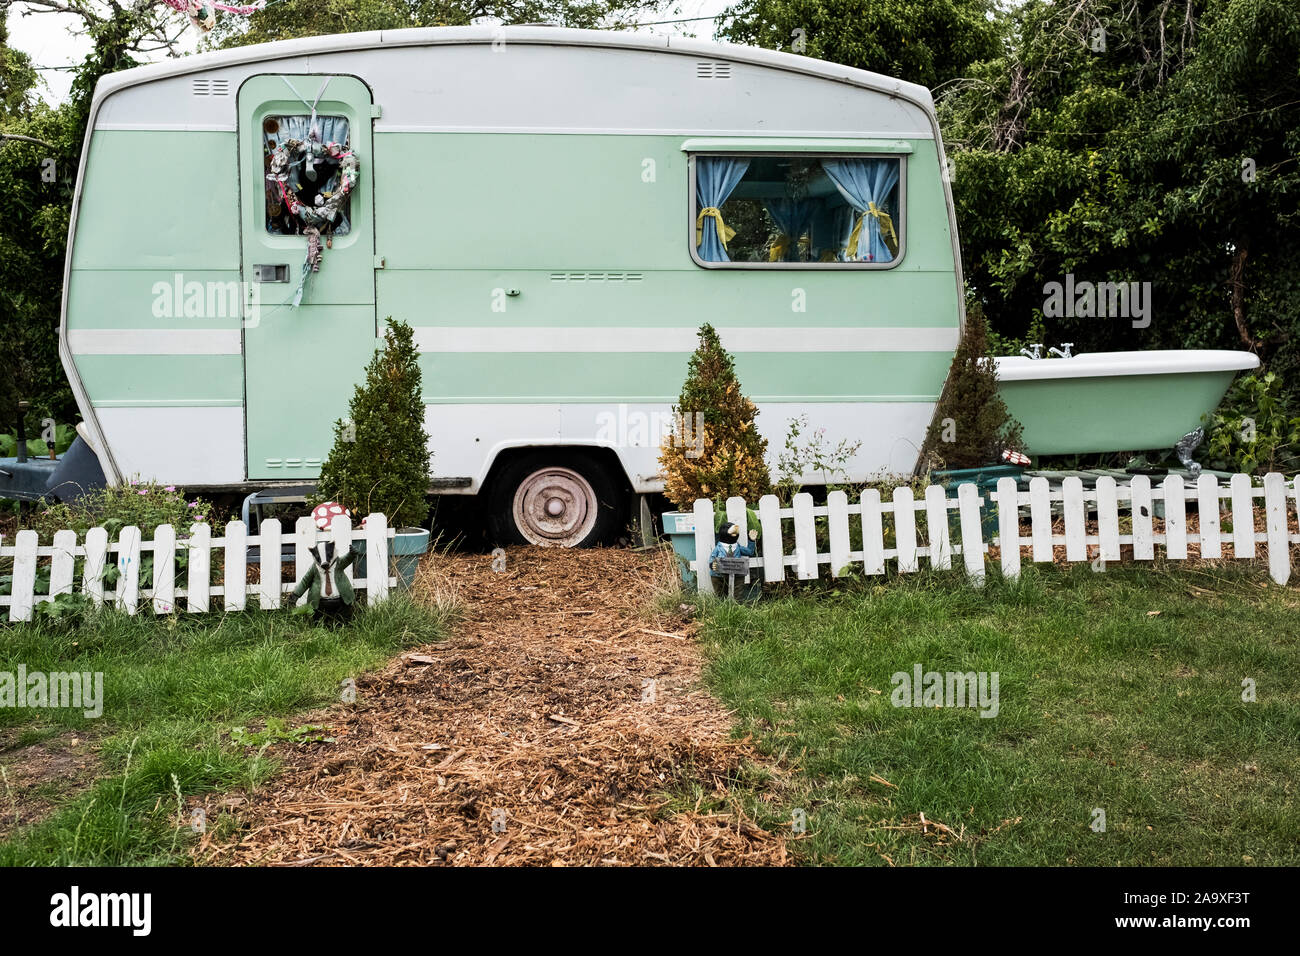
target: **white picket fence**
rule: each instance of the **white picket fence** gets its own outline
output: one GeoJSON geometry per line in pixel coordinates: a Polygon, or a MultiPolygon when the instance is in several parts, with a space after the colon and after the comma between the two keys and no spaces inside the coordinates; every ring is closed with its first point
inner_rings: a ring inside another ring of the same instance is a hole
{"type": "MultiPolygon", "coordinates": [[[[867,489],[852,504],[843,491],[830,492],[825,506],[815,506],[811,494],[796,494],[791,508],[781,508],[775,495],[760,498],[757,510],[761,534],[750,566],[768,582],[784,581],[789,567],[797,580],[816,580],[823,565],[835,577],[858,565],[867,576],[884,574],[887,561],[895,561],[899,573],[917,572],[924,557],[933,568],[949,568],[958,555],[974,584],[983,584],[988,549],[998,547],[1002,572],[1013,579],[1019,575],[1025,548],[1034,562],[1053,562],[1060,547],[1067,562],[1092,562],[1098,571],[1122,558],[1121,548],[1131,546],[1134,561],[1154,560],[1158,545],[1172,561],[1189,558],[1189,544],[1197,544],[1202,558],[1224,558],[1224,545],[1231,545],[1233,559],[1254,559],[1262,543],[1273,581],[1285,585],[1291,572],[1291,545],[1300,543],[1300,533],[1291,530],[1290,516],[1296,511],[1300,477],[1289,483],[1281,474],[1268,474],[1260,487],[1248,475],[1237,474],[1224,487],[1213,475],[1201,475],[1193,486],[1174,475],[1153,486],[1149,478],[1140,474],[1121,486],[1111,477],[1098,477],[1095,489],[1085,489],[1079,477],[1066,477],[1056,492],[1045,477],[1032,478],[1028,491],[1020,491],[1014,478],[1002,478],[989,498],[996,507],[998,533],[984,541],[980,508],[984,501],[973,483],[959,486],[955,499],[933,484],[919,500],[908,486],[896,488],[890,501],[882,500],[879,490],[867,489]],[[817,519],[826,519],[829,551],[818,551],[817,519]],[[949,513],[958,513],[959,541],[951,540],[949,513]],[[1155,533],[1155,503],[1163,503],[1163,531],[1155,533]],[[1188,528],[1188,503],[1194,504],[1198,516],[1196,531],[1188,528]],[[925,513],[926,540],[917,536],[917,512],[925,513]],[[1255,505],[1262,498],[1264,507],[1263,528],[1256,528],[1255,505]],[[852,531],[860,530],[861,549],[851,549],[852,531]],[[793,541],[782,530],[786,520],[793,523],[793,541]],[[1095,513],[1096,530],[1091,534],[1086,524],[1095,513]],[[1223,515],[1230,516],[1231,530],[1223,532],[1223,515]],[[892,531],[893,546],[887,546],[886,526],[892,531]],[[1053,527],[1060,520],[1063,534],[1053,527]]],[[[713,504],[703,498],[694,504],[696,559],[693,565],[700,591],[713,591],[707,561],[715,543],[713,504]]],[[[726,501],[727,518],[741,527],[741,540],[747,540],[746,503],[739,497],[726,501]]]]}
{"type": "Polygon", "coordinates": [[[308,550],[321,541],[332,540],[339,554],[364,539],[368,579],[356,579],[351,566],[344,571],[356,590],[366,590],[371,604],[385,600],[396,579],[388,574],[390,542],[394,535],[383,514],[371,514],[355,532],[347,515],[335,516],[328,532],[318,530],[310,517],[299,518],[292,531],[283,532],[279,519],[262,520],[257,535],[250,536],[241,520],[228,523],[223,537],[214,538],[208,524],[194,523],[187,538],[178,539],[173,525],[157,526],[152,541],[143,541],[139,527],[125,526],[114,543],[103,528],[90,529],[81,543],[73,530],[58,531],[49,546],[39,546],[36,531],[19,531],[9,547],[0,535],[0,566],[7,557],[13,558],[11,594],[0,596],[0,609],[7,605],[9,621],[31,621],[35,605],[73,592],[76,563],[82,559],[81,591],[98,607],[108,602],[134,616],[141,607],[151,605],[155,614],[171,614],[183,598],[187,613],[208,613],[216,597],[225,611],[244,611],[251,596],[265,609],[281,608],[283,595],[290,594],[313,562],[308,550]],[[256,583],[246,581],[251,546],[259,547],[260,569],[256,583]],[[293,545],[294,580],[283,578],[282,546],[293,545]],[[48,558],[49,593],[36,594],[37,571],[48,558]],[[212,584],[213,551],[224,557],[223,583],[212,584]],[[141,559],[143,554],[153,554],[151,581],[140,580],[141,559]],[[178,587],[176,558],[179,550],[188,556],[183,586],[178,587]],[[113,562],[119,573],[111,593],[105,586],[105,571],[113,562]]]}

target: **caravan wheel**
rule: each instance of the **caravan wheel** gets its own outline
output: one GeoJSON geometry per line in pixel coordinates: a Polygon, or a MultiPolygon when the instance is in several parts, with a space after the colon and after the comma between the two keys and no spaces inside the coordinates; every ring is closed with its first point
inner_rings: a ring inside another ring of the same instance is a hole
{"type": "Polygon", "coordinates": [[[498,540],[510,544],[528,544],[557,547],[584,547],[602,543],[611,537],[618,525],[620,496],[615,485],[601,466],[585,456],[574,456],[561,462],[531,455],[506,465],[494,481],[489,503],[490,520],[498,540]]]}

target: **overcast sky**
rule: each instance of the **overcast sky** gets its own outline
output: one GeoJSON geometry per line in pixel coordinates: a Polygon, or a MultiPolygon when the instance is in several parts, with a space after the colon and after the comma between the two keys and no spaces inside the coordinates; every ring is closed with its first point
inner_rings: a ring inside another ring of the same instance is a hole
{"type": "MultiPolygon", "coordinates": [[[[86,37],[73,35],[72,30],[80,26],[80,19],[69,15],[46,13],[24,14],[25,5],[15,4],[9,15],[10,45],[30,55],[35,66],[44,68],[38,72],[44,84],[41,96],[52,104],[62,102],[67,96],[73,78],[69,69],[49,69],[53,67],[67,67],[80,62],[89,53],[90,43],[86,37]]],[[[679,11],[644,18],[650,20],[717,16],[733,0],[681,0],[671,8],[679,11]]],[[[712,23],[708,20],[697,22],[656,26],[643,28],[655,32],[684,33],[708,40],[712,35],[712,23]]],[[[186,31],[185,38],[191,50],[196,46],[200,34],[192,27],[186,31]]]]}

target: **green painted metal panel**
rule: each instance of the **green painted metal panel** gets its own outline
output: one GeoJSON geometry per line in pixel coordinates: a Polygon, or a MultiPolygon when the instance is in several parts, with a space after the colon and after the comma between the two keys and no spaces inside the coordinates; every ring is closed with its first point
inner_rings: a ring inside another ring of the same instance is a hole
{"type": "Polygon", "coordinates": [[[85,169],[71,269],[121,269],[222,270],[239,268],[238,217],[232,198],[237,192],[236,134],[222,132],[101,130],[94,133],[85,169]]]}
{"type": "Polygon", "coordinates": [[[1025,443],[1032,454],[1076,454],[1122,450],[1168,449],[1199,425],[1204,410],[1216,408],[1237,372],[1221,372],[1102,377],[1002,382],[999,387],[1011,414],[1023,425],[1025,443]]]}
{"type": "Polygon", "coordinates": [[[77,357],[77,367],[95,406],[176,405],[242,405],[242,361],[240,355],[82,355],[77,357]]]}
{"type": "MultiPolygon", "coordinates": [[[[345,416],[349,398],[375,345],[374,276],[374,153],[371,147],[371,92],[360,79],[333,75],[316,105],[319,115],[347,116],[352,149],[360,159],[360,176],[350,202],[351,229],[325,249],[320,271],[311,277],[300,308],[290,306],[306,254],[306,237],[273,235],[266,228],[262,123],[266,116],[304,114],[308,111],[279,74],[249,78],[240,89],[238,101],[242,182],[240,201],[244,280],[253,284],[255,264],[289,265],[290,283],[260,283],[261,309],[245,330],[246,432],[249,479],[314,478],[331,445],[333,421],[345,416]]],[[[287,76],[301,96],[315,100],[324,76],[287,76]]]]}
{"type": "MultiPolygon", "coordinates": [[[[425,398],[428,403],[584,402],[675,401],[685,375],[689,355],[670,353],[547,353],[543,355],[524,353],[424,353],[421,358],[425,398]]],[[[748,352],[735,355],[737,371],[748,395],[758,401],[935,401],[952,357],[948,352],[918,352],[770,353],[748,352]]]]}
{"type": "MultiPolygon", "coordinates": [[[[378,133],[375,137],[376,162],[397,175],[384,175],[377,183],[379,250],[389,269],[528,271],[604,270],[705,272],[691,261],[688,244],[691,228],[686,154],[681,152],[681,136],[550,134],[378,133]],[[646,181],[648,162],[653,164],[653,181],[646,181]]],[[[908,158],[908,247],[902,263],[887,272],[947,272],[950,296],[955,288],[953,256],[937,155],[931,141],[926,141],[908,158]]],[[[862,291],[863,299],[888,293],[892,286],[884,276],[861,276],[849,270],[810,270],[801,281],[818,284],[839,282],[862,291]]],[[[732,299],[734,309],[746,308],[746,293],[765,270],[746,271],[729,278],[713,277],[711,288],[732,299]]],[[[899,309],[910,305],[910,296],[895,300],[899,309]]],[[[429,295],[441,296],[441,286],[435,282],[429,295]]],[[[792,281],[787,274],[778,280],[789,289],[792,281]]]]}
{"type": "Polygon", "coordinates": [[[876,327],[957,328],[956,284],[951,272],[794,272],[775,270],[707,270],[693,267],[684,271],[633,271],[631,279],[626,272],[540,270],[380,270],[376,276],[379,315],[395,315],[416,326],[517,326],[695,328],[707,321],[722,329],[728,326],[785,328],[812,327],[876,327]],[[518,289],[521,295],[504,299],[495,290],[518,289]]]}
{"type": "Polygon", "coordinates": [[[70,275],[68,327],[73,330],[110,329],[236,329],[240,327],[244,291],[240,286],[239,270],[191,270],[155,269],[141,270],[121,268],[109,270],[74,270],[70,275]],[[204,303],[199,313],[195,315],[192,283],[197,283],[204,303]]]}

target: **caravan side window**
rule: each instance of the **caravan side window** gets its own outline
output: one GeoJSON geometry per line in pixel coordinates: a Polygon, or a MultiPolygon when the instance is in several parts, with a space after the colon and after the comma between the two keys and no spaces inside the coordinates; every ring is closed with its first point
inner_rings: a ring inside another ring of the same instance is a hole
{"type": "MultiPolygon", "coordinates": [[[[350,148],[348,119],[341,116],[316,116],[314,128],[311,114],[267,116],[263,121],[263,153],[266,172],[266,228],[269,233],[283,235],[301,234],[304,227],[302,218],[293,214],[292,207],[294,201],[316,207],[331,198],[341,185],[340,162],[330,154],[346,153],[350,148]],[[272,173],[278,156],[287,174],[282,178],[272,173]]],[[[350,230],[351,195],[342,198],[339,215],[333,225],[324,230],[336,235],[344,235],[350,230]]]]}
{"type": "Polygon", "coordinates": [[[896,263],[902,251],[901,187],[902,163],[898,156],[706,155],[693,155],[693,256],[700,265],[712,267],[729,264],[757,267],[889,267],[896,263]]]}

